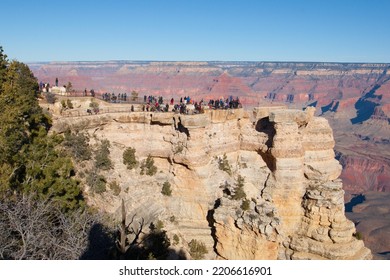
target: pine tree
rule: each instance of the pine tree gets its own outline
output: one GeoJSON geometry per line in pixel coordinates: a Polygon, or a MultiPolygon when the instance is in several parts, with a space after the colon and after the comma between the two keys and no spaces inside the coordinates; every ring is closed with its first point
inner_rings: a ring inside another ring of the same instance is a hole
{"type": "Polygon", "coordinates": [[[109,140],[105,139],[103,140],[102,140],[100,145],[96,151],[95,154],[95,168],[103,170],[107,170],[111,169],[113,165],[111,160],[110,157],[110,152],[109,147],[110,149],[110,144],[109,140]]]}
{"type": "Polygon", "coordinates": [[[8,66],[5,73],[5,80],[2,85],[2,92],[0,99],[0,153],[3,155],[1,160],[12,162],[14,158],[19,156],[19,152],[23,145],[31,143],[41,127],[49,130],[50,122],[47,116],[43,114],[42,110],[38,103],[37,96],[38,88],[38,84],[36,79],[26,65],[16,61],[12,61],[8,66]]]}
{"type": "Polygon", "coordinates": [[[47,136],[51,121],[48,116],[44,114],[38,103],[38,82],[26,64],[15,61],[8,63],[1,47],[0,49],[0,72],[1,76],[0,109],[0,203],[2,198],[17,193],[32,193],[41,198],[48,198],[59,203],[63,209],[73,209],[79,207],[82,203],[82,197],[79,183],[73,179],[74,171],[71,159],[63,155],[56,149],[63,140],[61,136],[47,136]]]}
{"type": "Polygon", "coordinates": [[[7,58],[7,56],[3,53],[3,49],[0,45],[0,95],[2,92],[2,84],[4,83],[5,79],[6,71],[8,63],[7,58]]]}

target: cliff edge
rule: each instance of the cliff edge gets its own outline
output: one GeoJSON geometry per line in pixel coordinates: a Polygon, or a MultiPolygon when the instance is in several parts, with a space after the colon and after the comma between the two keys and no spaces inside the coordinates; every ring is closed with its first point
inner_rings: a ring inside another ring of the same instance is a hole
{"type": "Polygon", "coordinates": [[[170,239],[178,237],[171,247],[177,251],[188,250],[188,243],[194,239],[204,243],[208,251],[206,258],[211,259],[372,259],[371,251],[364,246],[363,241],[357,239],[355,225],[345,217],[342,183],[340,179],[341,166],[335,158],[333,132],[325,118],[315,116],[313,107],[308,107],[305,111],[288,109],[281,107],[259,107],[248,113],[242,109],[226,110],[206,110],[204,114],[192,115],[182,115],[171,112],[142,112],[135,108],[135,112],[109,113],[77,117],[55,117],[52,130],[61,133],[68,129],[87,132],[95,139],[108,139],[111,143],[111,158],[115,167],[106,174],[107,181],[116,181],[120,188],[119,196],[106,191],[101,195],[91,194],[89,189],[85,190],[89,203],[117,216],[120,214],[120,202],[124,199],[128,217],[143,218],[146,223],[161,220],[170,239]],[[123,151],[129,147],[135,148],[138,160],[144,159],[149,155],[153,158],[158,171],[154,176],[141,175],[138,168],[129,171],[122,161],[123,151]],[[161,186],[168,181],[172,190],[170,197],[161,193],[161,186]]]}

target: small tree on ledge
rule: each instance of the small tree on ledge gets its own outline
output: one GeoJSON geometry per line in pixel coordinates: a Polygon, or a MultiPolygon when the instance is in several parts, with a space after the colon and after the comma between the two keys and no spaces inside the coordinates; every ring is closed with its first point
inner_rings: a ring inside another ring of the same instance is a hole
{"type": "Polygon", "coordinates": [[[155,175],[157,172],[157,168],[154,164],[154,159],[150,156],[152,155],[148,155],[147,159],[142,161],[141,167],[141,171],[140,174],[142,175],[147,174],[145,175],[151,176],[155,175]]]}
{"type": "Polygon", "coordinates": [[[135,155],[136,150],[134,148],[130,147],[123,152],[123,162],[127,167],[130,170],[138,166],[138,162],[135,155]]]}
{"type": "Polygon", "coordinates": [[[230,175],[231,177],[232,173],[231,167],[227,158],[226,153],[225,155],[224,153],[222,158],[218,158],[218,163],[219,169],[224,171],[230,175]]]}
{"type": "Polygon", "coordinates": [[[161,193],[166,196],[170,196],[172,195],[171,184],[167,181],[165,181],[163,185],[161,193]]]}

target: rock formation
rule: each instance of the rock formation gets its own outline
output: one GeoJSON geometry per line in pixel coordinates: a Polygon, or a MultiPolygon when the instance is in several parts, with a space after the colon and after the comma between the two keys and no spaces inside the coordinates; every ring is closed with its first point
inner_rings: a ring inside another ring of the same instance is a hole
{"type": "MultiPolygon", "coordinates": [[[[180,241],[175,245],[177,249],[184,248],[193,239],[203,242],[208,250],[207,259],[371,259],[371,252],[355,236],[355,225],[345,217],[342,184],[338,178],[342,167],[335,158],[333,150],[335,144],[332,131],[326,119],[315,116],[314,108],[309,107],[305,111],[286,109],[282,107],[259,107],[248,113],[242,109],[228,110],[206,110],[204,114],[192,115],[181,115],[173,113],[141,112],[137,106],[134,112],[105,114],[102,102],[103,113],[89,116],[57,117],[51,130],[60,133],[67,129],[87,131],[95,139],[108,139],[111,143],[111,157],[114,163],[114,169],[106,174],[108,181],[116,181],[122,189],[118,197],[107,192],[102,195],[93,195],[87,190],[88,202],[118,216],[121,199],[125,199],[128,216],[143,217],[146,223],[162,220],[169,237],[178,236],[180,241]],[[139,168],[128,170],[122,161],[122,153],[128,147],[134,147],[139,160],[151,155],[159,171],[154,177],[140,175],[139,168]],[[165,181],[172,185],[172,196],[162,195],[161,188],[165,181]]],[[[74,101],[76,107],[82,112],[87,105],[82,99],[74,101]]]]}
{"type": "Polygon", "coordinates": [[[389,180],[390,174],[388,139],[390,132],[390,64],[353,63],[277,62],[160,62],[138,61],[108,61],[106,62],[68,62],[30,63],[29,66],[39,80],[53,84],[56,77],[65,83],[72,82],[73,88],[81,92],[86,88],[101,92],[129,93],[134,90],[141,96],[146,95],[164,96],[165,98],[190,96],[196,100],[236,96],[248,107],[279,103],[289,107],[301,109],[311,105],[317,108],[316,114],[324,116],[330,122],[335,134],[337,151],[343,165],[343,172],[341,177],[345,183],[345,188],[352,191],[373,190],[386,191],[390,190],[389,180]]]}

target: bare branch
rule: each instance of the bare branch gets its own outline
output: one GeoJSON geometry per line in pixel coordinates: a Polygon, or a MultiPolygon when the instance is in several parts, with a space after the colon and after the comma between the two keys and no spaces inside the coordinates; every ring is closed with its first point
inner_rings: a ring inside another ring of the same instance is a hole
{"type": "Polygon", "coordinates": [[[4,199],[0,204],[0,259],[79,259],[88,246],[90,230],[94,224],[100,223],[100,219],[98,215],[93,215],[82,209],[71,213],[64,213],[51,200],[39,200],[32,195],[26,196],[17,196],[14,200],[10,199],[4,199]]]}

